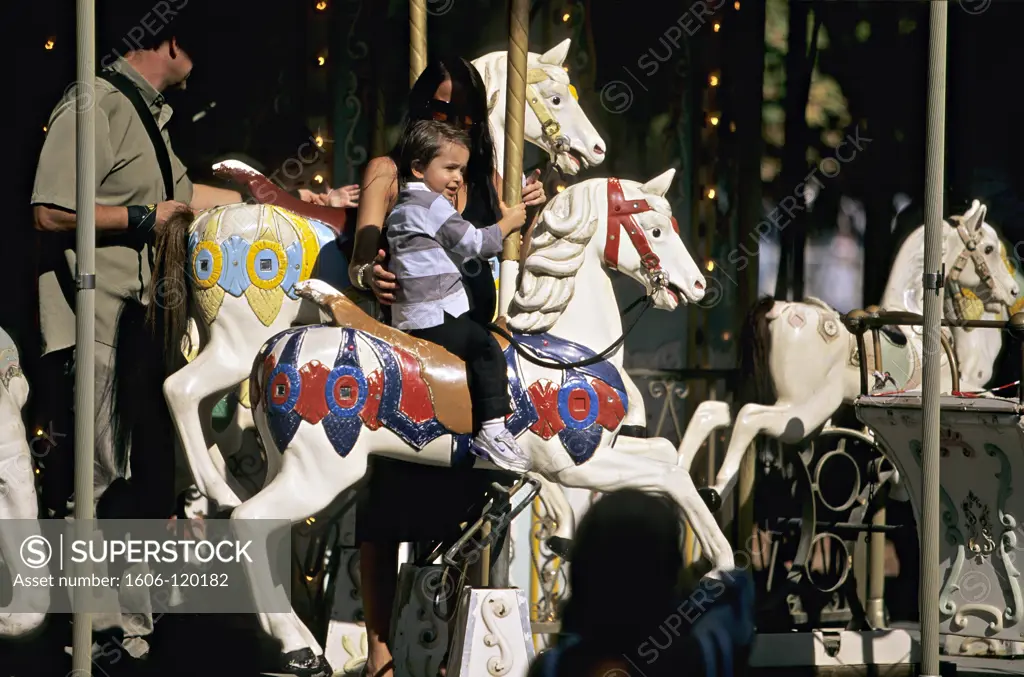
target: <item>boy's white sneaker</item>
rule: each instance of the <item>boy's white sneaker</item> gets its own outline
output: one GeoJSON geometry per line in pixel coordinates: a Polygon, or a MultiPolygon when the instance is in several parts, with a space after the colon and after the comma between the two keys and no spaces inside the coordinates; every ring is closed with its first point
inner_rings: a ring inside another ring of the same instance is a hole
{"type": "Polygon", "coordinates": [[[504,426],[502,421],[501,430],[495,433],[490,426],[485,425],[475,437],[473,441],[473,447],[482,456],[504,470],[521,474],[528,472],[531,468],[531,462],[525,455],[517,443],[515,438],[504,426]]]}

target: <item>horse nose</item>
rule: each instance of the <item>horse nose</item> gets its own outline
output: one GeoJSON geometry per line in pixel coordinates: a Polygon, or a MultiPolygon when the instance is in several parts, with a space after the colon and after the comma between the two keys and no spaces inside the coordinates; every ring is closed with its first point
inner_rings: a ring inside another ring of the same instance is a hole
{"type": "Polygon", "coordinates": [[[604,154],[605,152],[604,148],[599,144],[595,144],[593,148],[593,152],[596,156],[600,156],[604,154]]]}
{"type": "Polygon", "coordinates": [[[1011,296],[1016,298],[1019,294],[1019,290],[1018,286],[1014,285],[1015,286],[1011,287],[1010,292],[1011,296]]]}
{"type": "Polygon", "coordinates": [[[704,289],[704,283],[700,280],[696,280],[693,284],[693,288],[698,291],[703,291],[704,289]]]}

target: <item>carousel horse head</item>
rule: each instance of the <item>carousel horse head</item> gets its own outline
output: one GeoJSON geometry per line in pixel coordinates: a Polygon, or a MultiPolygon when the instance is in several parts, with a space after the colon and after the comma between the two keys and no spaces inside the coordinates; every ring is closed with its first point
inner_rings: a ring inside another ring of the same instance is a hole
{"type": "MultiPolygon", "coordinates": [[[[551,160],[563,174],[574,175],[584,168],[598,165],[605,160],[606,145],[578,103],[578,95],[564,67],[571,41],[567,39],[543,54],[528,53],[527,64],[526,111],[524,125],[524,138],[547,151],[551,160]]],[[[503,139],[506,104],[507,52],[491,52],[471,62],[480,72],[486,87],[491,128],[495,139],[503,139]]],[[[502,171],[501,158],[503,151],[500,143],[496,149],[499,155],[498,170],[502,171]]]]}
{"type": "Polygon", "coordinates": [[[613,178],[588,180],[574,185],[555,196],[546,206],[531,236],[530,249],[524,262],[521,284],[513,299],[510,326],[524,332],[547,331],[572,299],[577,288],[584,293],[596,294],[596,288],[587,288],[592,281],[582,279],[587,260],[593,261],[592,271],[599,270],[598,262],[641,283],[657,308],[672,311],[681,303],[697,303],[705,296],[706,280],[680,238],[678,226],[665,196],[676,172],[671,169],[645,183],[613,178]]]}
{"type": "Polygon", "coordinates": [[[986,222],[987,207],[974,199],[970,208],[960,217],[951,217],[952,225],[945,229],[943,260],[947,268],[947,288],[957,316],[963,318],[969,303],[968,297],[983,298],[989,309],[1014,306],[1020,290],[1013,271],[1006,260],[1005,249],[1000,237],[994,228],[986,222]]]}

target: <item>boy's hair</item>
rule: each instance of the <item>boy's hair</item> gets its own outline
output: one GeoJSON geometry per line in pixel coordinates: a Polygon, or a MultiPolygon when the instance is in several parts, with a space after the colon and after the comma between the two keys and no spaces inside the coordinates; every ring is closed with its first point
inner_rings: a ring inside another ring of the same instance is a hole
{"type": "Polygon", "coordinates": [[[415,179],[412,171],[414,163],[418,163],[424,168],[449,144],[457,144],[470,149],[470,138],[467,132],[463,130],[439,121],[429,120],[420,120],[412,124],[400,154],[398,166],[400,182],[404,183],[415,179]]]}

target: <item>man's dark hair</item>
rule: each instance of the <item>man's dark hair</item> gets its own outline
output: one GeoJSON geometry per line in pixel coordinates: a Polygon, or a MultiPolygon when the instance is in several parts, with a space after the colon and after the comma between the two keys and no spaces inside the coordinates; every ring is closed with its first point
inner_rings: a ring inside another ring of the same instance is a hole
{"type": "Polygon", "coordinates": [[[195,60],[195,52],[202,44],[201,32],[203,27],[201,0],[163,0],[150,4],[129,0],[101,0],[97,15],[97,32],[98,64],[101,68],[110,66],[119,57],[133,51],[158,49],[163,43],[172,39],[195,60]]]}
{"type": "Polygon", "coordinates": [[[402,147],[398,165],[400,181],[403,183],[415,179],[412,171],[414,163],[418,163],[425,168],[448,144],[458,144],[470,149],[470,137],[466,131],[439,121],[431,120],[420,120],[413,123],[408,130],[408,134],[402,147]]]}

